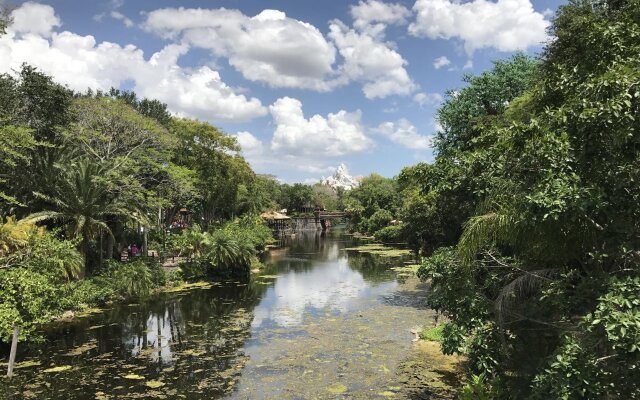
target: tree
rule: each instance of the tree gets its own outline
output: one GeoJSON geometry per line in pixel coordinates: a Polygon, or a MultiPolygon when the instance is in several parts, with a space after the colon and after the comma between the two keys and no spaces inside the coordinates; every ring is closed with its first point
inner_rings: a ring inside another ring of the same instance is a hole
{"type": "Polygon", "coordinates": [[[54,166],[63,156],[66,150],[61,147],[64,140],[63,132],[74,118],[71,111],[72,91],[56,83],[50,77],[27,65],[23,65],[17,77],[7,74],[0,75],[0,134],[2,135],[3,153],[8,155],[0,163],[0,176],[3,180],[3,192],[6,200],[10,200],[11,205],[4,211],[21,217],[42,206],[39,199],[33,195],[33,188],[37,187],[39,191],[47,192],[49,188],[55,186],[58,178],[54,166]]]}
{"type": "Polygon", "coordinates": [[[60,180],[59,185],[51,195],[38,194],[52,208],[31,214],[27,219],[32,222],[47,221],[56,221],[62,223],[71,237],[80,237],[79,249],[84,259],[84,269],[81,273],[82,277],[89,266],[88,256],[90,241],[100,233],[113,234],[107,223],[108,217],[117,217],[127,219],[143,218],[134,206],[122,202],[107,190],[106,185],[100,179],[103,175],[103,169],[97,164],[86,159],[80,159],[58,169],[58,173],[64,178],[60,180]]]}
{"type": "Polygon", "coordinates": [[[347,192],[346,197],[352,199],[357,200],[364,208],[364,216],[368,218],[379,209],[383,209],[387,210],[393,214],[396,214],[400,199],[395,180],[383,177],[377,174],[372,174],[363,178],[359,186],[347,192]]]}
{"type": "Polygon", "coordinates": [[[6,33],[6,29],[12,22],[11,12],[11,8],[7,6],[4,2],[0,2],[0,35],[2,35],[6,33]]]}
{"type": "Polygon", "coordinates": [[[237,200],[239,186],[250,181],[254,176],[253,172],[247,163],[238,153],[240,149],[235,139],[207,123],[196,121],[172,119],[169,125],[169,131],[178,141],[177,147],[173,153],[172,162],[177,165],[186,167],[195,171],[197,178],[196,188],[198,192],[196,211],[203,222],[206,228],[218,219],[231,218],[236,210],[235,204],[237,200]]]}
{"type": "MultiPolygon", "coordinates": [[[[640,189],[640,137],[637,120],[640,103],[640,40],[640,1],[611,3],[576,2],[561,8],[551,30],[556,37],[546,48],[535,80],[527,90],[500,110],[468,121],[472,126],[445,130],[440,144],[443,149],[432,169],[443,176],[458,176],[467,195],[449,198],[454,208],[464,206],[466,213],[462,233],[454,248],[438,250],[425,261],[420,271],[421,277],[432,280],[431,306],[445,313],[452,321],[443,332],[446,352],[466,352],[473,373],[484,373],[490,386],[502,388],[502,398],[631,398],[638,393],[640,362],[638,323],[640,319],[639,285],[640,189]]],[[[428,195],[448,187],[447,180],[430,181],[428,195]]],[[[473,116],[478,106],[467,102],[456,113],[473,116]]],[[[436,201],[434,214],[439,213],[443,204],[436,201]]]]}

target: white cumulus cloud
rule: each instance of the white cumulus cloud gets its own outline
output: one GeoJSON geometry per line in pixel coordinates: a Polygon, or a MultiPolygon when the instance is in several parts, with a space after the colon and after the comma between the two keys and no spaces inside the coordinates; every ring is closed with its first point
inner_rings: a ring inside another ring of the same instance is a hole
{"type": "Polygon", "coordinates": [[[344,63],[341,68],[343,73],[351,80],[363,82],[363,92],[368,99],[383,98],[392,95],[409,95],[417,88],[405,68],[407,61],[388,43],[380,41],[378,37],[373,36],[365,32],[359,32],[348,27],[337,19],[330,23],[330,36],[336,44],[340,53],[344,59],[344,63]]]}
{"type": "Polygon", "coordinates": [[[461,2],[453,0],[417,0],[413,8],[417,15],[415,21],[409,27],[409,31],[413,36],[426,37],[432,39],[458,39],[462,41],[467,54],[472,54],[475,50],[485,48],[494,48],[500,51],[510,51],[523,50],[531,46],[538,45],[547,39],[546,30],[550,23],[545,18],[545,14],[535,11],[530,0],[499,0],[495,1],[481,0],[474,0],[467,2],[461,2]]]}
{"type": "Polygon", "coordinates": [[[431,148],[433,143],[433,138],[429,136],[420,135],[415,127],[407,120],[403,118],[395,122],[385,122],[379,125],[374,131],[383,135],[393,142],[408,148],[416,150],[426,150],[431,148]]]}
{"type": "Polygon", "coordinates": [[[433,63],[433,65],[435,69],[439,69],[443,67],[447,66],[451,64],[451,62],[446,56],[442,56],[437,58],[436,58],[433,63]]]}
{"type": "Polygon", "coordinates": [[[32,3],[26,3],[12,13],[15,23],[9,27],[7,34],[0,36],[0,73],[19,69],[22,63],[28,63],[51,75],[58,81],[76,90],[83,91],[89,88],[107,90],[111,87],[118,87],[125,81],[133,82],[134,89],[139,95],[156,99],[167,103],[171,111],[179,115],[195,117],[206,120],[225,121],[242,121],[265,115],[267,111],[258,99],[239,94],[223,82],[218,72],[206,66],[193,69],[180,67],[177,60],[190,49],[187,45],[169,45],[146,60],[142,50],[133,45],[122,46],[108,42],[97,43],[92,35],[83,36],[67,31],[53,32],[54,28],[62,24],[51,6],[32,3]]]}
{"type": "Polygon", "coordinates": [[[365,134],[360,122],[361,116],[361,111],[349,112],[342,110],[335,113],[330,113],[325,117],[316,114],[308,119],[304,116],[301,102],[293,98],[285,97],[279,99],[269,108],[276,127],[271,143],[271,148],[274,152],[292,155],[308,155],[314,157],[332,157],[364,151],[371,147],[372,142],[365,134]]]}
{"type": "Polygon", "coordinates": [[[404,5],[396,3],[387,3],[377,0],[361,1],[356,5],[351,5],[350,12],[354,20],[354,26],[361,30],[375,28],[375,24],[392,25],[402,25],[407,23],[407,18],[411,17],[411,11],[407,9],[404,5]]]}
{"type": "Polygon", "coordinates": [[[434,106],[439,104],[443,102],[443,96],[438,93],[432,93],[420,92],[413,95],[413,100],[417,103],[422,107],[428,105],[434,106]]]}
{"type": "Polygon", "coordinates": [[[51,36],[52,30],[56,27],[61,26],[61,21],[55,14],[54,9],[51,7],[32,2],[27,2],[13,11],[11,15],[13,20],[10,30],[19,34],[32,34],[43,37],[47,37],[51,36]]]}
{"type": "Polygon", "coordinates": [[[249,132],[245,131],[240,131],[235,136],[237,141],[241,148],[242,152],[245,156],[255,156],[259,155],[263,153],[263,145],[262,141],[249,132]]]}
{"type": "Polygon", "coordinates": [[[303,88],[324,91],[329,90],[341,82],[333,81],[335,74],[332,67],[336,54],[335,47],[325,39],[321,32],[311,24],[287,17],[285,13],[277,10],[265,10],[253,17],[247,16],[238,10],[218,9],[166,8],[153,11],[148,14],[144,26],[147,30],[169,39],[178,39],[192,46],[210,50],[215,56],[227,58],[230,65],[239,71],[247,80],[264,82],[273,87],[303,88]]]}

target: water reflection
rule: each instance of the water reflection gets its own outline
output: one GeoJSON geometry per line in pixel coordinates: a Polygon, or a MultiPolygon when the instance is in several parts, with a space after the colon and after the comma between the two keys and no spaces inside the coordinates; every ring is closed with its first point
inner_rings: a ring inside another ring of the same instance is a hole
{"type": "Polygon", "coordinates": [[[260,303],[255,309],[252,328],[257,329],[264,325],[290,327],[301,324],[305,315],[312,316],[322,311],[345,313],[351,311],[356,305],[354,300],[365,297],[369,298],[394,287],[398,284],[389,277],[377,284],[366,280],[362,272],[351,266],[353,263],[364,269],[361,264],[357,263],[358,255],[352,255],[353,260],[346,254],[344,242],[322,240],[320,232],[300,234],[286,251],[276,253],[267,261],[277,267],[279,275],[273,286],[268,289],[260,303]],[[309,253],[309,249],[314,249],[315,253],[309,253]]]}
{"type": "Polygon", "coordinates": [[[224,397],[234,388],[247,360],[257,350],[268,353],[270,345],[250,338],[275,327],[296,333],[296,326],[320,315],[349,313],[366,306],[366,300],[375,299],[398,284],[383,262],[366,255],[348,254],[343,250],[349,243],[336,233],[329,233],[326,237],[319,232],[301,233],[295,239],[286,239],[287,248],[274,251],[265,261],[267,267],[263,274],[278,275],[275,279],[255,279],[250,284],[234,283],[219,284],[209,289],[162,295],[140,305],[122,305],[95,316],[48,331],[46,343],[21,347],[18,361],[37,360],[41,365],[19,370],[14,380],[0,380],[0,395],[10,399],[34,398],[61,399],[105,398],[104,393],[116,398],[151,398],[160,395],[171,398],[181,395],[191,399],[208,399],[224,397]],[[69,365],[73,369],[58,373],[43,373],[47,367],[69,365]],[[149,380],[164,384],[161,390],[147,387],[149,380]]]}

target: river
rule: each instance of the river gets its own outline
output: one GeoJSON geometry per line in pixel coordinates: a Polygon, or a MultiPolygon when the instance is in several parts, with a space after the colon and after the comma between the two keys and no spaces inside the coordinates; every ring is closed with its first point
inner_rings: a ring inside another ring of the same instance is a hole
{"type": "Polygon", "coordinates": [[[325,235],[318,232],[303,233],[285,243],[285,247],[271,251],[265,261],[265,270],[253,275],[250,283],[231,282],[215,284],[211,287],[158,295],[143,303],[122,305],[50,330],[41,344],[22,347],[19,357],[20,366],[14,378],[0,380],[0,392],[5,398],[72,399],[178,398],[197,399],[448,398],[455,377],[453,360],[440,355],[436,347],[415,344],[415,327],[433,325],[434,313],[423,306],[427,287],[405,273],[394,272],[390,267],[402,265],[402,259],[393,259],[344,250],[354,243],[338,229],[325,235]]]}

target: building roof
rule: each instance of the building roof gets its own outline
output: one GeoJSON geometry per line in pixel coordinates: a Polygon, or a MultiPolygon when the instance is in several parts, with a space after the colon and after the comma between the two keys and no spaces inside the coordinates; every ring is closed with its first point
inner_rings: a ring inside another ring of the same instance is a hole
{"type": "Polygon", "coordinates": [[[270,212],[265,212],[260,215],[263,219],[270,220],[283,220],[290,219],[290,217],[275,211],[268,211],[270,212]]]}

